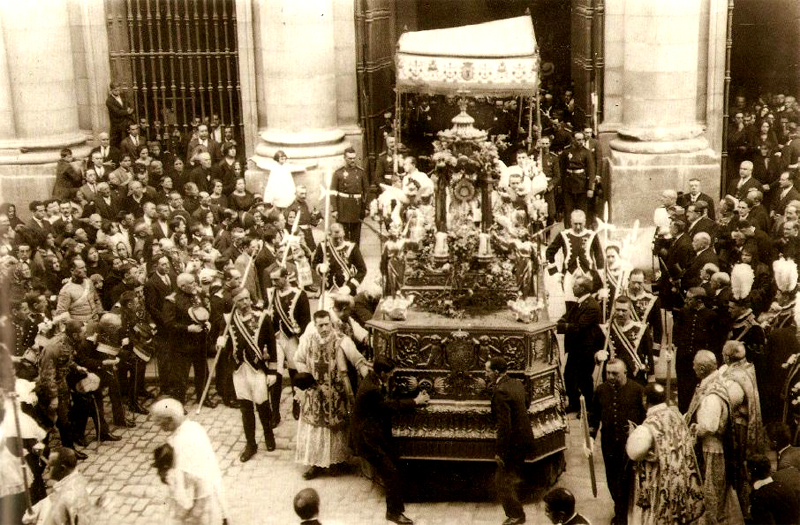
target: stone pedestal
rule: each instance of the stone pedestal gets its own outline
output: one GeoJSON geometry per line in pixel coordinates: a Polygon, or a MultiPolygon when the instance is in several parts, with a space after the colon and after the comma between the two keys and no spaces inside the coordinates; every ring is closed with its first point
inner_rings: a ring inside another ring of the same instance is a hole
{"type": "Polygon", "coordinates": [[[625,0],[614,22],[623,29],[624,39],[609,50],[622,55],[608,61],[618,67],[612,68],[615,82],[607,83],[613,90],[616,82],[622,83],[616,100],[621,100],[621,111],[617,110],[614,116],[622,120],[616,128],[617,136],[610,140],[609,179],[613,223],[619,227],[630,227],[637,218],[643,226],[652,226],[652,211],[657,205],[659,195],[664,188],[686,189],[690,178],[700,178],[704,192],[714,195],[718,193],[720,174],[720,156],[711,149],[705,136],[704,115],[698,119],[698,78],[708,74],[698,66],[701,3],[696,0],[678,0],[671,2],[643,2],[636,0],[625,0]]]}
{"type": "Polygon", "coordinates": [[[270,168],[264,160],[271,158],[277,150],[282,150],[289,156],[289,162],[310,167],[316,165],[319,158],[341,155],[348,144],[344,139],[345,133],[338,126],[336,48],[334,13],[334,0],[313,0],[298,2],[291,0],[268,0],[254,4],[256,25],[255,30],[256,59],[261,71],[261,83],[259,97],[259,140],[255,150],[254,163],[263,170],[270,168]]]}
{"type": "Polygon", "coordinates": [[[0,49],[0,113],[4,117],[0,130],[0,198],[18,203],[20,212],[27,208],[21,204],[51,194],[56,163],[63,147],[70,147],[77,158],[87,155],[90,149],[86,144],[86,136],[79,128],[78,111],[67,0],[33,0],[24,2],[0,2],[0,20],[2,28],[2,43],[0,49]]]}

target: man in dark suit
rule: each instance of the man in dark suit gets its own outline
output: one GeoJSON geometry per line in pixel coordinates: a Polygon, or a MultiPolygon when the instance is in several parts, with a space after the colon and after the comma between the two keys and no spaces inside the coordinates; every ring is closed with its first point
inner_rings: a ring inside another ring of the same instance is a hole
{"type": "Polygon", "coordinates": [[[721,338],[719,332],[725,332],[726,326],[721,330],[714,330],[709,327],[721,327],[718,315],[706,306],[706,293],[704,289],[699,287],[689,288],[686,294],[686,303],[684,307],[674,312],[674,343],[676,348],[675,355],[676,379],[678,391],[678,406],[681,412],[685,413],[688,409],[696,387],[699,381],[693,367],[695,354],[700,350],[710,350],[721,360],[721,338]]]}
{"type": "Polygon", "coordinates": [[[127,154],[133,161],[139,157],[139,148],[147,143],[140,135],[140,130],[138,124],[132,122],[128,126],[128,135],[121,141],[119,146],[120,150],[120,156],[127,154]]]}
{"type": "Polygon", "coordinates": [[[747,200],[752,201],[753,206],[750,212],[753,222],[758,223],[758,228],[765,232],[769,232],[770,220],[769,212],[764,204],[764,194],[761,190],[752,189],[749,190],[747,200]]]}
{"type": "Polygon", "coordinates": [[[749,189],[753,187],[761,189],[761,183],[752,176],[753,170],[753,163],[746,160],[741,163],[739,169],[739,177],[733,180],[729,186],[728,193],[740,200],[745,198],[749,189]]]}
{"type": "Polygon", "coordinates": [[[759,145],[759,154],[754,156],[753,163],[753,177],[761,183],[763,191],[769,202],[772,199],[778,186],[777,181],[781,171],[780,158],[773,156],[769,144],[764,143],[759,145]]]}
{"type": "Polygon", "coordinates": [[[683,220],[677,219],[670,224],[670,234],[674,239],[668,248],[661,250],[658,255],[661,274],[658,283],[659,294],[665,309],[670,310],[681,307],[683,303],[679,285],[682,274],[687,267],[693,255],[691,239],[686,232],[686,224],[683,220]]]}
{"type": "Polygon", "coordinates": [[[592,279],[586,276],[580,276],[575,279],[572,286],[574,294],[577,300],[557,322],[557,332],[564,335],[564,349],[568,356],[564,372],[565,389],[569,400],[567,412],[579,412],[579,397],[582,393],[588,405],[591,405],[593,390],[592,374],[594,369],[594,353],[602,349],[603,337],[599,327],[601,315],[600,307],[595,298],[590,295],[593,285],[592,279]]]}
{"type": "Polygon", "coordinates": [[[56,166],[56,178],[52,193],[53,199],[64,199],[73,198],[77,193],[83,182],[82,173],[76,167],[73,156],[72,149],[65,148],[60,151],[60,158],[56,166]]]}
{"type": "Polygon", "coordinates": [[[507,376],[508,364],[504,357],[493,357],[485,363],[487,383],[492,390],[491,411],[496,427],[496,443],[495,460],[497,464],[496,481],[496,489],[507,518],[502,525],[513,525],[525,523],[526,517],[517,493],[517,487],[521,480],[521,472],[526,457],[534,450],[534,439],[530,418],[527,411],[529,400],[524,387],[520,381],[507,376]]]}
{"type": "Polygon", "coordinates": [[[696,234],[702,232],[707,232],[713,241],[716,237],[717,227],[716,223],[707,216],[707,205],[702,200],[694,203],[689,204],[686,209],[686,217],[688,225],[688,236],[693,239],[696,234]]]}
{"type": "Polygon", "coordinates": [[[108,181],[109,175],[113,170],[106,165],[103,160],[102,153],[99,151],[94,151],[91,155],[91,159],[90,164],[86,170],[86,174],[93,173],[95,177],[95,181],[98,182],[108,181]]]}
{"type": "Polygon", "coordinates": [[[160,387],[160,391],[162,395],[168,392],[170,371],[168,366],[169,360],[168,351],[169,339],[162,309],[166,297],[176,291],[176,279],[172,271],[172,266],[168,256],[162,255],[154,262],[155,270],[144,284],[145,307],[156,328],[156,334],[154,340],[160,387]]]}
{"type": "Polygon", "coordinates": [[[129,107],[122,98],[120,87],[116,82],[112,82],[109,86],[110,93],[106,101],[106,106],[109,112],[111,135],[110,140],[112,144],[117,145],[123,138],[129,124],[134,122],[133,112],[133,108],[129,107]]]}
{"type": "Polygon", "coordinates": [[[787,205],[794,200],[800,200],[800,193],[795,188],[789,171],[784,171],[779,175],[778,182],[778,188],[773,197],[770,208],[775,215],[783,216],[787,205]]]}
{"type": "Polygon", "coordinates": [[[111,189],[108,183],[104,182],[97,185],[97,194],[94,201],[95,211],[104,219],[110,221],[114,221],[122,207],[119,199],[112,194],[111,189]]]}
{"type": "Polygon", "coordinates": [[[689,179],[689,192],[682,195],[678,200],[678,204],[685,209],[691,204],[701,201],[706,203],[706,214],[709,219],[713,221],[715,220],[715,213],[714,202],[711,196],[701,192],[701,185],[700,180],[696,178],[689,179]]]}
{"type": "Polygon", "coordinates": [[[101,154],[103,164],[107,166],[109,171],[114,170],[119,164],[121,157],[121,152],[117,147],[111,146],[109,134],[105,132],[101,132],[98,136],[98,140],[100,145],[91,150],[90,155],[93,155],[98,152],[101,154]]]}
{"type": "Polygon", "coordinates": [[[212,164],[215,164],[222,160],[222,152],[219,144],[210,137],[208,125],[204,124],[200,124],[197,129],[197,138],[192,138],[189,142],[187,148],[187,164],[191,165],[196,154],[200,151],[200,147],[210,154],[212,164]]]}
{"type": "Polygon", "coordinates": [[[775,258],[774,243],[768,234],[761,230],[756,228],[752,221],[748,220],[740,220],[737,224],[737,228],[740,234],[744,237],[745,243],[755,243],[757,248],[759,261],[764,263],[770,266],[775,258]]]}
{"type": "Polygon", "coordinates": [[[385,518],[389,521],[400,524],[413,524],[412,520],[404,515],[404,506],[400,476],[398,469],[399,457],[392,438],[391,417],[393,413],[403,410],[412,410],[417,405],[426,405],[430,399],[428,393],[422,389],[415,399],[390,400],[385,393],[396,364],[390,359],[380,355],[375,359],[372,371],[360,381],[355,400],[352,425],[356,453],[367,460],[384,483],[387,509],[385,518]]]}
{"type": "Polygon", "coordinates": [[[47,233],[53,233],[53,228],[51,223],[46,218],[47,213],[45,203],[41,201],[33,201],[28,205],[31,217],[26,224],[27,228],[33,232],[36,237],[42,239],[46,238],[47,233]]]}
{"type": "Polygon", "coordinates": [[[719,262],[718,258],[711,245],[711,238],[707,232],[699,232],[692,237],[692,247],[694,251],[694,255],[690,261],[683,274],[681,281],[681,288],[684,292],[690,288],[700,286],[702,282],[701,270],[706,264],[710,263],[718,266],[719,262]]]}
{"type": "Polygon", "coordinates": [[[779,481],[774,480],[772,476],[770,459],[763,455],[758,455],[747,459],[747,465],[753,490],[750,496],[750,511],[752,523],[765,524],[792,524],[800,522],[800,502],[789,486],[779,481]]]}
{"type": "Polygon", "coordinates": [[[212,170],[212,158],[210,153],[206,152],[202,152],[196,156],[197,166],[190,171],[188,175],[187,182],[193,182],[197,187],[198,192],[205,192],[210,194],[213,190],[213,186],[211,182],[214,176],[214,172],[212,170]]]}

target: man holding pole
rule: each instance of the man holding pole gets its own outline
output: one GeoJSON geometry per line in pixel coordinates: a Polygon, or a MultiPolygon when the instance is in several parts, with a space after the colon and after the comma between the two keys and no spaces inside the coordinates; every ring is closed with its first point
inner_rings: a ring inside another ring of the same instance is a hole
{"type": "Polygon", "coordinates": [[[614,505],[615,515],[611,523],[615,525],[625,525],[627,521],[628,505],[632,479],[632,466],[625,452],[625,446],[630,430],[630,422],[641,424],[645,417],[645,411],[642,402],[644,388],[636,382],[628,379],[626,363],[619,359],[610,359],[606,367],[606,381],[599,386],[595,392],[588,418],[591,438],[590,445],[585,451],[587,455],[592,451],[595,437],[602,426],[601,448],[605,465],[607,482],[614,505]]]}
{"type": "Polygon", "coordinates": [[[331,291],[337,291],[346,293],[350,295],[355,295],[357,288],[365,277],[367,272],[366,264],[357,245],[352,242],[345,240],[345,229],[340,223],[331,225],[328,239],[319,245],[314,254],[312,264],[316,266],[319,273],[324,276],[324,292],[331,291]]]}
{"type": "Polygon", "coordinates": [[[281,375],[283,367],[283,355],[275,343],[273,322],[266,310],[260,311],[253,309],[251,297],[247,289],[241,288],[233,293],[234,311],[225,318],[231,317],[227,329],[217,340],[218,351],[230,344],[235,369],[233,376],[234,387],[239,404],[246,441],[246,446],[239,458],[241,462],[246,462],[254,456],[257,450],[257,443],[255,437],[255,412],[257,412],[265,435],[267,451],[274,451],[276,446],[271,424],[270,389],[281,375]]]}

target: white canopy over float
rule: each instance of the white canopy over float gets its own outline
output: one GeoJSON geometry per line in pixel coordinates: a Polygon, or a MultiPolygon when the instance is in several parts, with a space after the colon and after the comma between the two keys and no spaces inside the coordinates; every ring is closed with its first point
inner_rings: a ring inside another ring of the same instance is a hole
{"type": "Polygon", "coordinates": [[[539,54],[532,21],[529,15],[466,26],[404,33],[399,39],[396,57],[396,84],[398,93],[450,94],[508,96],[532,96],[536,94],[538,86],[539,54]]]}

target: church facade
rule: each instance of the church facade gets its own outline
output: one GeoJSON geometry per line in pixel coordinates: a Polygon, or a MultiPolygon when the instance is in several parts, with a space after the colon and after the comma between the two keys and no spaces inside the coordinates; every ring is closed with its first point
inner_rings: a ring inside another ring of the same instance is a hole
{"type": "Polygon", "coordinates": [[[528,8],[534,21],[543,62],[551,62],[574,82],[576,104],[587,116],[596,115],[612,214],[616,223],[647,222],[661,188],[687,188],[689,178],[699,177],[707,194],[718,195],[725,156],[724,139],[729,93],[733,2],[729,0],[676,0],[669,2],[629,0],[469,0],[462,2],[399,0],[32,0],[0,3],[0,189],[1,200],[22,202],[49,197],[60,149],[69,146],[77,157],[87,156],[98,133],[109,128],[106,100],[110,81],[120,82],[139,117],[186,130],[192,119],[212,117],[234,129],[247,154],[250,186],[265,178],[274,152],[282,148],[293,162],[306,168],[302,181],[316,188],[327,166],[335,165],[346,147],[353,145],[368,164],[382,148],[378,129],[385,112],[393,110],[394,48],[401,31],[449,26],[517,15],[528,8]]]}

